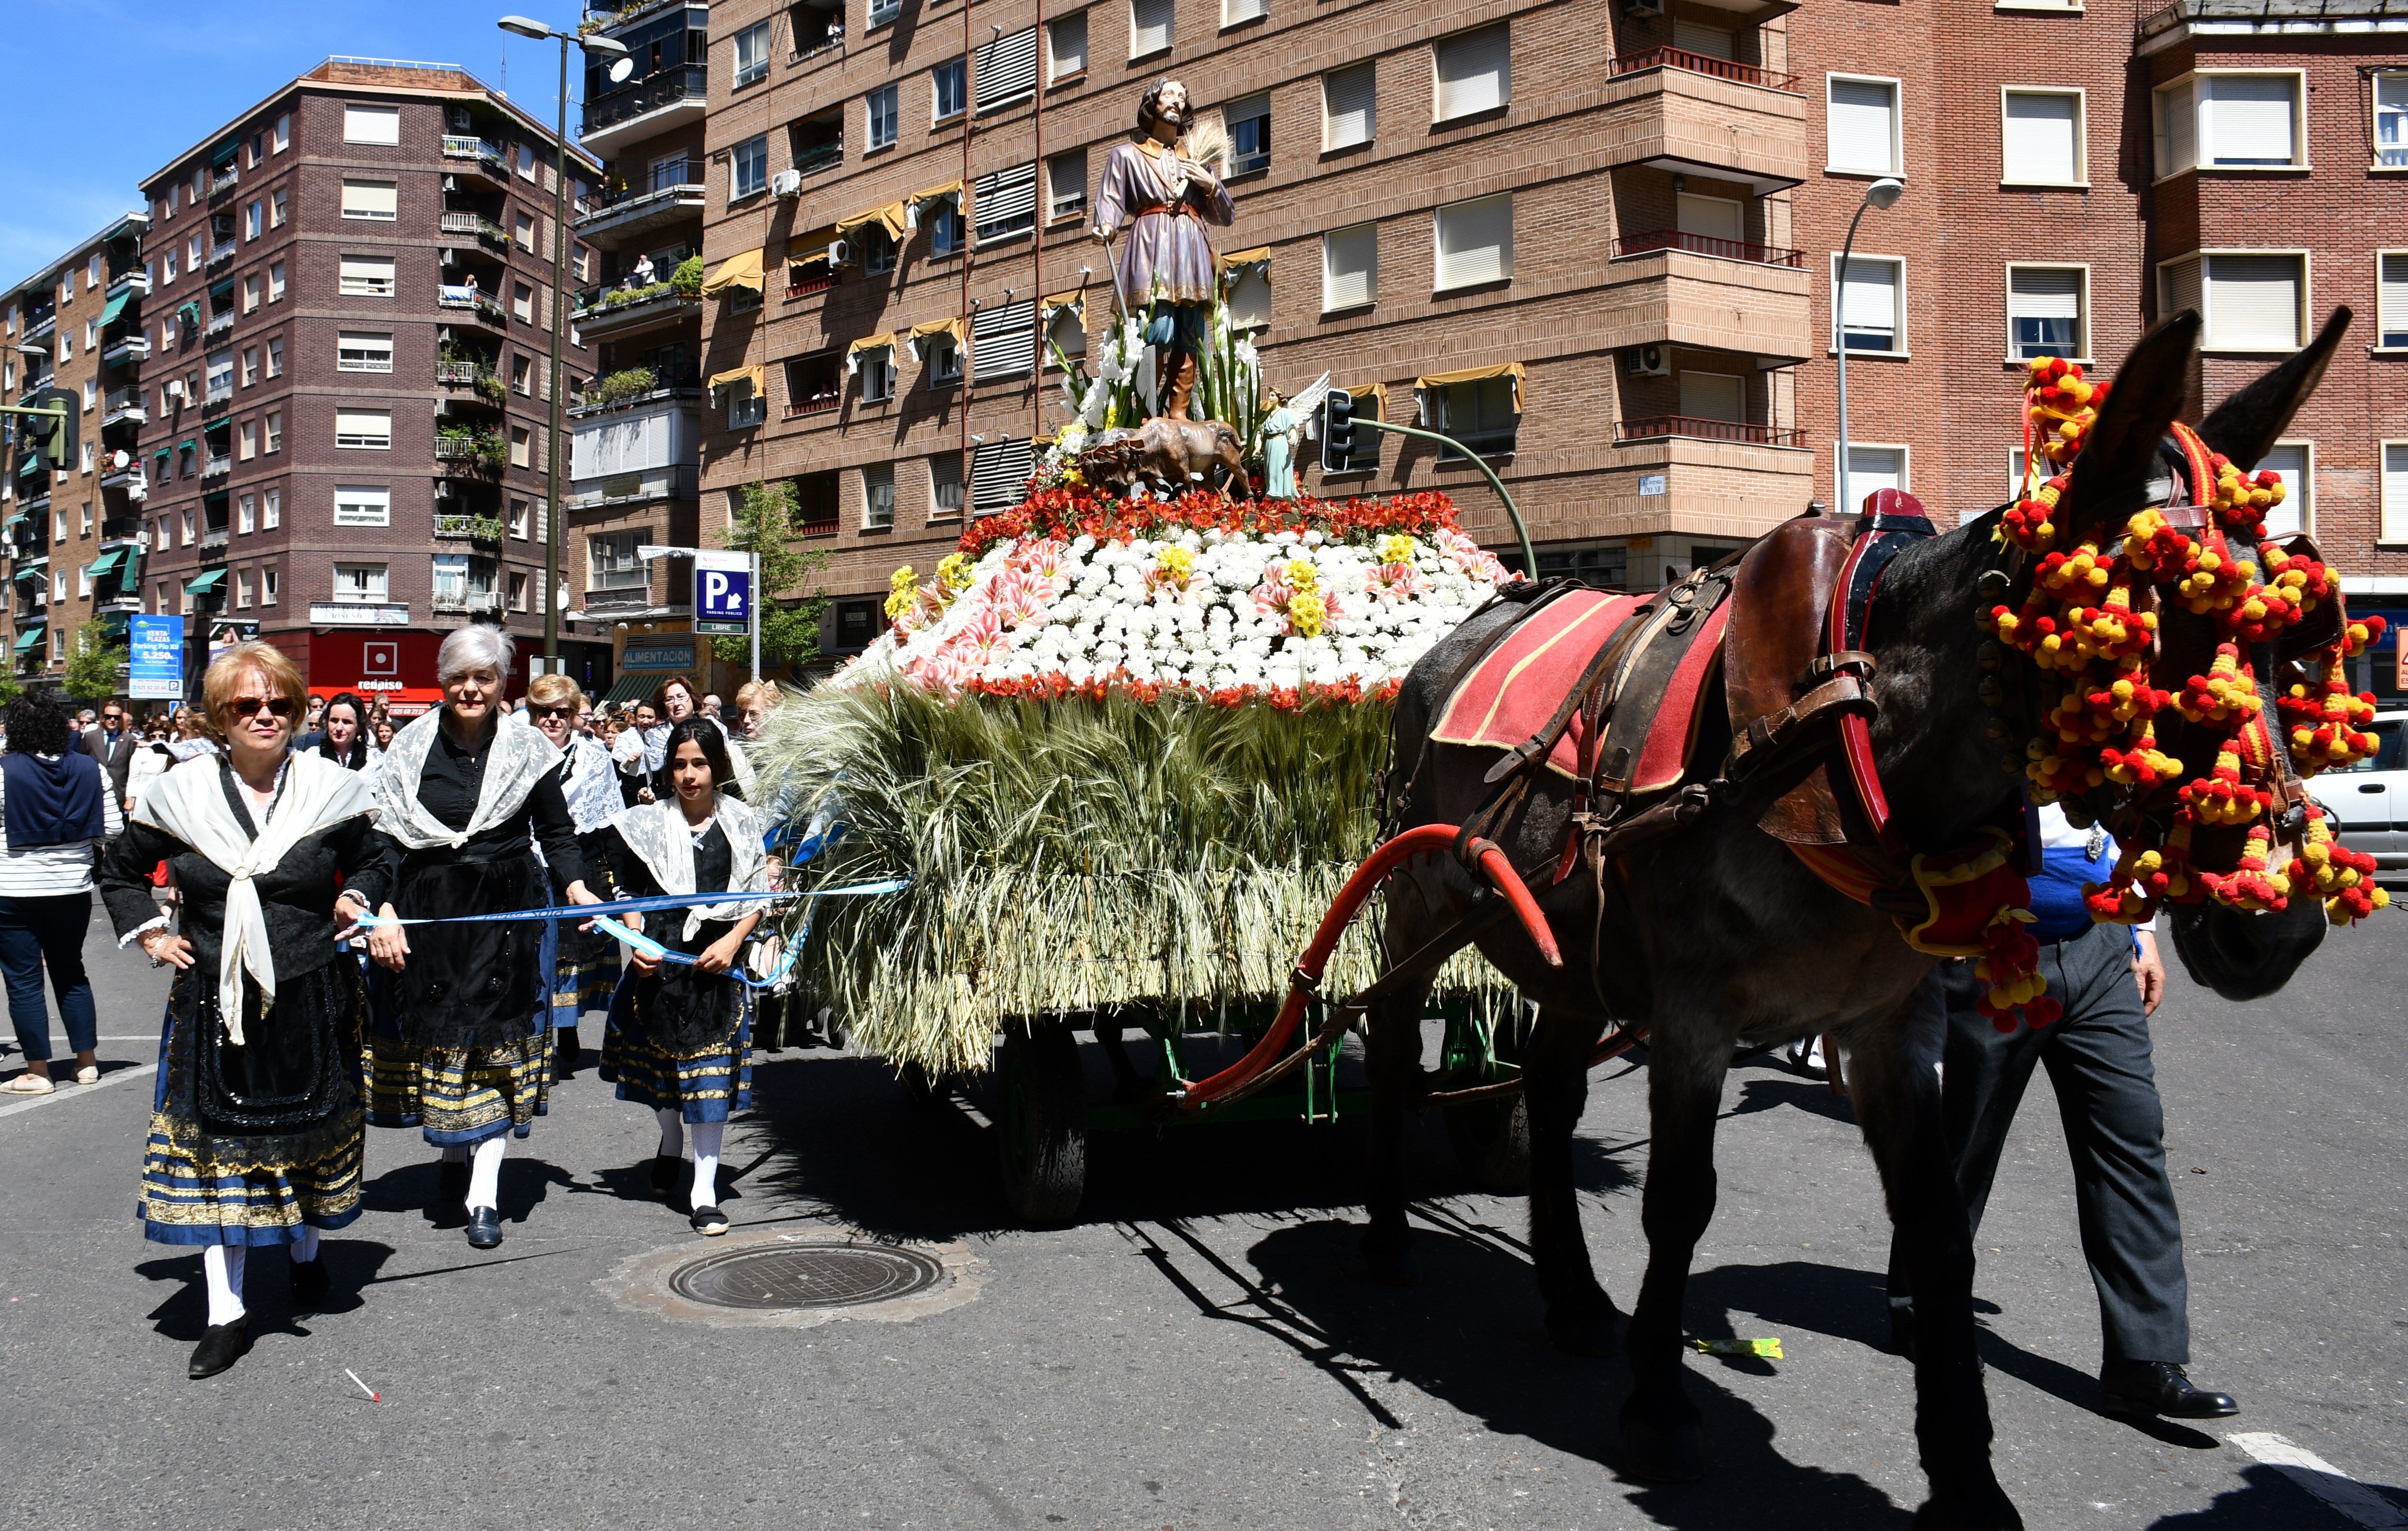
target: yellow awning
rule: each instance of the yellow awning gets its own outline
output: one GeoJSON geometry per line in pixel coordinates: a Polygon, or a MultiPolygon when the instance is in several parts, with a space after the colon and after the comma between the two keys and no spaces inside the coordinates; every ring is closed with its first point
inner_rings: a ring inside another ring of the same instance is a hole
{"type": "Polygon", "coordinates": [[[913,361],[921,360],[923,354],[920,342],[925,338],[939,333],[949,334],[958,346],[967,344],[966,324],[964,318],[954,317],[914,325],[908,333],[908,345],[913,361]]]}
{"type": "Polygon", "coordinates": [[[1258,265],[1268,266],[1272,257],[1271,247],[1257,247],[1223,255],[1219,259],[1220,269],[1226,271],[1248,266],[1258,265]]]}
{"type": "Polygon", "coordinates": [[[916,228],[920,210],[929,203],[949,196],[954,197],[958,203],[964,191],[964,184],[959,179],[943,184],[917,192],[904,199],[907,214],[907,228],[916,228]]]}
{"type": "Polygon", "coordinates": [[[839,238],[874,223],[882,225],[889,236],[899,242],[907,238],[910,228],[909,216],[905,201],[898,200],[881,207],[862,211],[838,221],[834,225],[835,232],[839,238]]]}
{"type": "Polygon", "coordinates": [[[854,340],[847,348],[848,356],[867,351],[894,348],[895,340],[892,333],[879,333],[854,340]]]}
{"type": "Polygon", "coordinates": [[[789,267],[825,263],[828,246],[837,236],[838,229],[830,225],[789,238],[787,248],[789,267]]]}
{"type": "Polygon", "coordinates": [[[1082,290],[1046,296],[1040,299],[1039,307],[1041,316],[1048,317],[1064,310],[1082,310],[1084,294],[1082,290]]]}
{"type": "Polygon", "coordinates": [[[1386,421],[1389,417],[1386,386],[1384,383],[1373,383],[1345,387],[1340,391],[1346,392],[1358,402],[1368,396],[1376,399],[1379,407],[1376,418],[1386,421]]]}
{"type": "Polygon", "coordinates": [[[1509,376],[1512,379],[1513,406],[1518,414],[1524,410],[1525,365],[1518,361],[1422,376],[1415,379],[1415,389],[1421,390],[1509,376]]]}
{"type": "Polygon", "coordinates": [[[766,369],[763,365],[753,364],[713,374],[708,380],[708,387],[714,390],[738,382],[749,382],[756,397],[766,395],[765,381],[766,369]]]}
{"type": "Polygon", "coordinates": [[[701,286],[702,296],[716,296],[730,287],[740,286],[758,292],[763,288],[763,250],[756,248],[728,259],[708,277],[701,286]]]}

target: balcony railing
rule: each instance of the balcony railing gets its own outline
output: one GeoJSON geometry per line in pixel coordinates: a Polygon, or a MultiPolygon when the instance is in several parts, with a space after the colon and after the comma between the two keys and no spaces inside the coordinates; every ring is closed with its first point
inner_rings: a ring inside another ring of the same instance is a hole
{"type": "Polygon", "coordinates": [[[230,473],[233,460],[230,455],[212,455],[205,461],[200,477],[205,481],[230,473]]]}
{"type": "Polygon", "coordinates": [[[442,137],[441,151],[443,157],[482,160],[497,166],[507,166],[506,156],[500,146],[475,135],[447,135],[442,137]]]}
{"type": "Polygon", "coordinates": [[[126,467],[108,470],[100,480],[104,490],[124,490],[136,500],[147,499],[149,485],[146,471],[139,461],[130,461],[126,467]]]}
{"type": "Polygon", "coordinates": [[[474,361],[452,360],[438,360],[436,366],[436,382],[448,385],[476,385],[495,375],[492,368],[474,361]]]}
{"type": "Polygon", "coordinates": [[[478,614],[498,613],[501,609],[501,597],[496,591],[465,591],[438,588],[432,597],[431,609],[437,614],[478,614]]]}
{"type": "Polygon", "coordinates": [[[699,107],[707,95],[708,69],[699,64],[656,71],[633,86],[607,94],[585,104],[581,137],[591,137],[597,132],[657,109],[690,100],[699,107]]]}
{"type": "Polygon", "coordinates": [[[787,404],[784,409],[781,418],[792,419],[832,412],[840,407],[842,397],[840,389],[831,389],[787,404]]]}
{"type": "Polygon", "coordinates": [[[54,309],[36,315],[29,315],[24,320],[24,339],[30,342],[50,334],[53,331],[56,317],[54,309]]]}
{"type": "Polygon", "coordinates": [[[235,164],[228,164],[224,168],[214,175],[210,182],[210,195],[214,196],[234,188],[239,181],[239,166],[235,164]]]}
{"type": "Polygon", "coordinates": [[[504,451],[497,437],[490,435],[479,436],[454,436],[437,435],[434,441],[433,458],[438,464],[453,465],[481,471],[496,471],[503,466],[504,451]]]}
{"type": "Polygon", "coordinates": [[[115,275],[106,291],[107,296],[112,299],[132,295],[148,296],[151,289],[151,278],[148,271],[140,267],[134,267],[115,275]]]}
{"type": "Polygon", "coordinates": [[[228,545],[230,539],[230,529],[224,525],[208,527],[202,533],[199,545],[205,555],[214,549],[222,549],[228,545]]]}
{"type": "Polygon", "coordinates": [[[125,419],[147,424],[147,402],[145,394],[137,385],[111,390],[107,397],[102,423],[105,427],[125,419]]]}
{"type": "Polygon", "coordinates": [[[796,277],[791,275],[785,292],[786,298],[792,300],[826,291],[838,283],[836,275],[824,265],[820,265],[815,273],[796,277]]]}
{"type": "Polygon", "coordinates": [[[463,513],[437,513],[434,519],[434,535],[437,540],[499,542],[504,535],[504,525],[498,518],[463,513]]]}
{"type": "Polygon", "coordinates": [[[209,258],[208,264],[211,268],[232,260],[237,252],[237,243],[231,238],[213,246],[209,258]]]}
{"type": "Polygon", "coordinates": [[[679,181],[643,191],[606,192],[590,201],[578,212],[577,221],[580,229],[639,219],[655,212],[674,212],[689,202],[699,202],[705,197],[705,187],[697,182],[679,181]]]}
{"type": "Polygon", "coordinates": [[[842,137],[813,146],[797,153],[791,167],[800,174],[808,176],[840,165],[843,159],[844,148],[842,137]]]}
{"type": "Polygon", "coordinates": [[[1661,229],[1617,238],[1613,254],[1619,258],[1675,250],[1734,260],[1797,268],[1803,267],[1803,251],[1712,237],[1676,229],[1661,229]]]}
{"type": "Polygon", "coordinates": [[[475,289],[445,285],[438,288],[438,307],[472,311],[480,321],[506,327],[509,316],[498,301],[475,289]]]}
{"type": "Polygon", "coordinates": [[[1613,74],[1622,75],[1657,67],[1679,68],[1744,84],[1793,94],[1804,94],[1800,77],[1670,47],[1662,47],[1619,57],[1614,62],[1613,74]]]}
{"type": "Polygon", "coordinates": [[[211,384],[208,389],[204,401],[204,407],[211,409],[230,402],[235,391],[234,385],[230,379],[223,383],[211,384]]]}
{"type": "Polygon", "coordinates": [[[102,353],[103,364],[113,367],[148,359],[152,344],[146,334],[135,333],[107,342],[102,353]]]}
{"type": "Polygon", "coordinates": [[[211,320],[203,332],[203,344],[211,344],[231,333],[236,324],[236,315],[230,311],[211,320]]]}
{"type": "Polygon", "coordinates": [[[1617,444],[1675,437],[1784,447],[1802,447],[1804,431],[1752,423],[1678,415],[1660,415],[1624,421],[1617,431],[1617,444]]]}

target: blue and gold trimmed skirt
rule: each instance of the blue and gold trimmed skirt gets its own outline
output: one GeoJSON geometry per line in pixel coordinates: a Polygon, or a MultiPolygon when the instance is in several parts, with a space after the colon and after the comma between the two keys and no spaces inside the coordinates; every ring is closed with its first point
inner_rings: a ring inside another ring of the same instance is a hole
{"type": "Polygon", "coordinates": [[[616,1083],[616,1098],[652,1108],[679,1110],[684,1122],[723,1122],[751,1105],[750,1029],[752,1015],[748,993],[729,1044],[687,1057],[673,1051],[637,1021],[632,1012],[636,983],[623,984],[610,1009],[601,1050],[599,1072],[602,1080],[616,1083]]]}
{"type": "Polygon", "coordinates": [[[551,1023],[557,1030],[574,1030],[584,1011],[609,1008],[621,977],[623,965],[616,942],[594,940],[565,931],[559,940],[552,989],[551,1023]]]}
{"type": "Polygon", "coordinates": [[[542,1023],[529,1035],[513,1043],[462,1048],[418,1047],[382,1033],[371,1035],[366,1067],[366,1123],[390,1128],[420,1127],[426,1141],[437,1146],[471,1145],[509,1131],[521,1139],[530,1135],[534,1119],[546,1114],[552,1069],[552,1029],[542,1023]]]}

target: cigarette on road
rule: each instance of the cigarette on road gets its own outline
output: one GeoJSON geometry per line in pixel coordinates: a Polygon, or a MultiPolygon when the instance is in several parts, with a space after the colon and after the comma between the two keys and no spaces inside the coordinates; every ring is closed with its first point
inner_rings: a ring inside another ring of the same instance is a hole
{"type": "Polygon", "coordinates": [[[345,1367],[346,1376],[350,1378],[371,1401],[380,1401],[380,1395],[359,1379],[355,1372],[345,1367]]]}

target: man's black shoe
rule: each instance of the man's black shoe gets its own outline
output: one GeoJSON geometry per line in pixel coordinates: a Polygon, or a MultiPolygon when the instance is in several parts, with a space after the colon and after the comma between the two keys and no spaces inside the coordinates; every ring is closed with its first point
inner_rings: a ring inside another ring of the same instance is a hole
{"type": "Polygon", "coordinates": [[[227,1324],[209,1326],[191,1356],[188,1368],[188,1378],[198,1380],[220,1374],[233,1366],[251,1347],[246,1317],[227,1324]]]}
{"type": "Polygon", "coordinates": [[[504,1239],[497,1209],[490,1207],[471,1208],[466,1233],[467,1240],[476,1249],[486,1249],[497,1247],[504,1239]]]}
{"type": "Polygon", "coordinates": [[[2110,1361],[2101,1371],[2102,1407],[2110,1413],[2143,1414],[2180,1419],[2210,1419],[2232,1416],[2240,1412],[2236,1401],[2229,1395],[2198,1388],[2189,1380],[2182,1365],[2166,1362],[2110,1361]]]}

